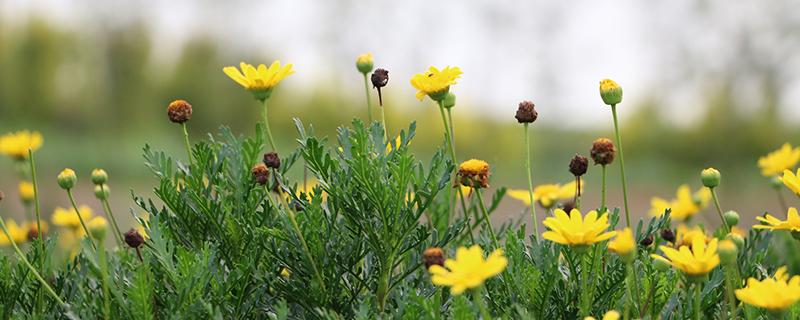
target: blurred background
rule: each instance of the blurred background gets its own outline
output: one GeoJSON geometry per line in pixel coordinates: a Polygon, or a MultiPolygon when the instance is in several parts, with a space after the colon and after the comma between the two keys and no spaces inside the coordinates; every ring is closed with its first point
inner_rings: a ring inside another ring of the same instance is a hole
{"type": "MultiPolygon", "coordinates": [[[[45,213],[69,203],[54,178],[63,167],[73,167],[80,177],[77,198],[102,212],[92,193],[88,175],[93,167],[105,168],[111,176],[112,206],[130,224],[131,191],[151,198],[155,179],[143,164],[141,149],[147,143],[183,159],[181,129],[167,120],[165,108],[172,99],[187,99],[195,108],[189,127],[192,140],[202,139],[223,125],[240,134],[252,134],[261,111],[252,97],[222,73],[222,67],[244,62],[269,64],[273,59],[295,64],[296,73],[282,82],[270,101],[272,125],[282,151],[292,147],[296,136],[292,116],[314,126],[318,135],[334,137],[336,127],[366,116],[363,80],[355,67],[355,56],[372,51],[376,66],[390,70],[389,86],[383,89],[390,133],[417,121],[418,134],[411,147],[425,162],[440,143],[442,128],[437,109],[430,100],[417,101],[408,79],[430,66],[458,65],[465,73],[451,91],[459,97],[454,113],[459,156],[487,159],[493,166],[492,186],[526,188],[522,128],[513,117],[520,100],[534,100],[540,115],[533,127],[534,184],[571,181],[567,162],[576,153],[587,155],[593,139],[613,136],[611,112],[598,95],[598,80],[613,77],[626,91],[619,108],[634,215],[646,216],[653,195],[671,199],[680,183],[700,188],[699,171],[712,165],[724,173],[720,194],[723,208],[739,210],[747,226],[758,213],[781,211],[776,195],[756,166],[757,158],[787,142],[798,144],[800,116],[800,2],[789,0],[761,1],[616,1],[612,4],[593,1],[354,1],[162,1],[0,0],[0,134],[25,128],[42,132],[46,140],[37,157],[45,213]]],[[[0,188],[14,200],[18,182],[11,159],[0,159],[0,188]]],[[[598,204],[599,167],[589,167],[584,204],[598,204]]],[[[609,168],[610,203],[622,206],[617,163],[609,168]]],[[[507,198],[501,207],[504,217],[525,217],[525,206],[507,198]]],[[[22,204],[6,200],[0,214],[22,218],[22,204]]],[[[700,219],[716,223],[715,213],[707,208],[700,219]]],[[[798,204],[797,198],[784,191],[791,205],[798,204]]]]}

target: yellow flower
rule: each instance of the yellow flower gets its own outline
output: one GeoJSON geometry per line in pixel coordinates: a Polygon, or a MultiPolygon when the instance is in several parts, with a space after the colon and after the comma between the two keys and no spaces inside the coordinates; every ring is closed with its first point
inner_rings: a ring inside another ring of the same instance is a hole
{"type": "Polygon", "coordinates": [[[695,238],[701,239],[708,244],[709,239],[706,234],[704,230],[699,226],[695,226],[691,228],[684,224],[680,224],[677,229],[676,236],[676,243],[678,247],[685,245],[690,245],[695,238]]]}
{"type": "MultiPolygon", "coordinates": [[[[385,154],[388,154],[393,151],[398,150],[400,145],[401,145],[401,138],[399,134],[394,140],[394,143],[387,143],[385,154]]],[[[411,143],[408,140],[407,145],[411,143]]]]}
{"type": "Polygon", "coordinates": [[[720,259],[717,251],[718,239],[714,238],[706,245],[705,241],[699,237],[692,237],[691,249],[687,246],[680,246],[677,250],[667,246],[659,247],[666,257],[652,253],[651,257],[667,263],[679,270],[689,277],[703,277],[720,264],[720,259]]]}
{"type": "Polygon", "coordinates": [[[621,256],[627,256],[631,253],[636,249],[636,245],[632,231],[630,228],[626,228],[621,232],[617,233],[616,237],[608,243],[608,250],[617,254],[621,256]]]}
{"type": "MultiPolygon", "coordinates": [[[[616,320],[620,319],[620,313],[614,310],[613,310],[606,312],[603,317],[602,320],[616,320]]],[[[597,320],[593,317],[589,316],[584,318],[584,320],[597,320]]]]}
{"type": "Polygon", "coordinates": [[[23,160],[28,158],[28,149],[35,151],[40,148],[43,142],[42,136],[39,132],[24,130],[13,133],[8,133],[0,137],[0,153],[4,154],[18,160],[23,160]]]}
{"type": "Polygon", "coordinates": [[[800,215],[798,215],[798,210],[794,207],[789,207],[787,214],[787,220],[783,221],[769,214],[764,217],[756,217],[757,220],[767,224],[760,224],[752,226],[755,229],[766,229],[774,231],[777,230],[787,230],[793,232],[800,232],[800,215]]]}
{"type": "Polygon", "coordinates": [[[749,278],[746,287],[735,291],[736,297],[745,303],[753,306],[766,309],[773,312],[779,312],[787,309],[793,306],[800,298],[800,276],[794,275],[790,280],[787,270],[785,266],[778,269],[773,277],[759,281],[754,278],[749,278]]]}
{"type": "Polygon", "coordinates": [[[476,188],[488,188],[489,164],[483,160],[471,159],[461,163],[458,171],[459,181],[461,185],[476,188]]]}
{"type": "Polygon", "coordinates": [[[437,265],[432,265],[429,270],[433,284],[439,286],[449,286],[451,294],[455,295],[459,295],[467,289],[475,288],[483,284],[484,281],[500,273],[506,268],[508,261],[503,255],[503,249],[497,249],[490,254],[485,260],[483,256],[483,251],[477,244],[469,248],[463,247],[458,248],[455,259],[447,259],[444,263],[445,267],[437,265]]]}
{"type": "MultiPolygon", "coordinates": [[[[92,235],[95,239],[102,240],[105,238],[108,222],[104,217],[100,216],[96,216],[87,222],[87,227],[90,231],[92,235]]],[[[84,229],[79,229],[82,231],[84,229]]]]}
{"type": "Polygon", "coordinates": [[[25,242],[27,239],[28,234],[28,230],[21,227],[13,220],[10,219],[6,221],[6,227],[9,233],[10,239],[6,235],[5,233],[0,232],[0,246],[7,246],[11,244],[11,240],[18,244],[25,242]]]}
{"type": "Polygon", "coordinates": [[[252,65],[242,62],[240,64],[241,71],[232,66],[225,67],[223,70],[226,75],[252,93],[259,100],[269,99],[272,89],[280,83],[286,77],[294,73],[292,64],[287,64],[282,67],[280,61],[274,61],[268,69],[264,64],[260,64],[257,68],[252,65]]]}
{"type": "Polygon", "coordinates": [[[358,71],[364,74],[371,72],[374,66],[374,62],[372,53],[367,53],[360,55],[357,57],[356,64],[358,71]]]}
{"type": "Polygon", "coordinates": [[[743,238],[747,237],[747,235],[748,235],[746,231],[742,229],[737,226],[733,226],[731,227],[731,231],[730,233],[734,235],[737,235],[743,238]]]}
{"type": "Polygon", "coordinates": [[[34,200],[34,187],[32,183],[27,181],[21,181],[19,184],[19,191],[20,197],[24,203],[29,203],[34,200]]]}
{"type": "Polygon", "coordinates": [[[796,194],[800,196],[800,178],[797,176],[800,176],[800,169],[796,174],[789,170],[784,170],[783,173],[782,181],[784,185],[796,194]]]}
{"type": "Polygon", "coordinates": [[[291,274],[291,271],[287,268],[283,267],[280,272],[280,276],[286,279],[290,278],[291,274]]]}
{"type": "Polygon", "coordinates": [[[680,221],[685,221],[698,213],[710,204],[711,194],[710,189],[702,188],[692,194],[688,185],[684,184],[679,187],[676,193],[676,198],[670,201],[657,197],[653,197],[651,201],[651,207],[650,214],[657,217],[662,216],[667,208],[671,208],[671,217],[680,221]]]}
{"type": "MultiPolygon", "coordinates": [[[[33,220],[35,221],[29,221],[24,224],[22,228],[28,232],[28,239],[30,240],[32,236],[38,237],[38,226],[37,221],[33,220]]],[[[47,221],[41,221],[42,233],[47,233],[49,227],[47,223],[47,221]]]]}
{"type": "MultiPolygon", "coordinates": [[[[575,181],[563,185],[557,184],[545,184],[534,187],[533,194],[534,200],[545,208],[549,208],[556,204],[560,200],[565,200],[572,199],[576,192],[577,185],[575,181]]],[[[512,189],[508,191],[509,196],[524,203],[527,207],[531,205],[529,191],[521,189],[512,189]]],[[[581,192],[583,193],[585,183],[581,182],[581,192]]]]}
{"type": "MultiPolygon", "coordinates": [[[[74,209],[65,209],[58,206],[54,211],[51,219],[54,225],[72,228],[76,228],[80,227],[80,221],[77,214],[74,209]]],[[[94,214],[91,208],[85,205],[79,207],[80,215],[83,219],[85,221],[89,220],[94,214]]]]}
{"type": "Polygon", "coordinates": [[[543,224],[550,229],[542,234],[543,238],[560,244],[574,246],[580,246],[591,245],[595,243],[609,239],[618,233],[615,231],[607,231],[609,225],[607,212],[598,217],[598,213],[594,210],[587,213],[585,217],[582,217],[580,211],[573,209],[569,215],[563,210],[555,209],[555,217],[549,217],[544,220],[543,224]]]}
{"type": "Polygon", "coordinates": [[[800,160],[800,147],[793,148],[789,143],[784,143],[781,148],[758,159],[758,165],[761,169],[762,175],[769,177],[778,175],[784,171],[794,168],[800,160]]]}
{"type": "Polygon", "coordinates": [[[456,80],[461,76],[462,72],[458,67],[446,67],[440,71],[437,67],[430,66],[427,72],[414,75],[410,81],[412,86],[418,90],[416,97],[421,101],[427,94],[433,101],[440,101],[444,99],[449,91],[450,86],[457,83],[456,80]]]}

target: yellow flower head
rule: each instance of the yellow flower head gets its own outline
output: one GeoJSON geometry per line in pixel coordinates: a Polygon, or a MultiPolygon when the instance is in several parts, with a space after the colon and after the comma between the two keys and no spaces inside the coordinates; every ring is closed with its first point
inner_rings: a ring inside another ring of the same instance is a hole
{"type": "Polygon", "coordinates": [[[614,81],[610,79],[604,79],[600,81],[599,89],[601,97],[605,104],[610,105],[615,105],[620,103],[622,99],[622,88],[614,81]]]}
{"type": "Polygon", "coordinates": [[[789,170],[784,170],[782,180],[783,184],[793,192],[798,195],[800,195],[800,169],[796,174],[789,170]]]}
{"type": "Polygon", "coordinates": [[[19,184],[19,192],[21,200],[26,203],[30,203],[34,198],[34,187],[32,183],[27,181],[21,181],[19,184]]]}
{"type": "MultiPolygon", "coordinates": [[[[619,320],[621,315],[620,314],[620,313],[614,310],[609,310],[611,311],[606,312],[603,317],[602,320],[619,320]]],[[[594,317],[588,316],[583,319],[585,320],[596,320],[594,317]]]]}
{"type": "Polygon", "coordinates": [[[360,55],[357,57],[356,64],[357,70],[363,74],[365,74],[371,72],[374,66],[374,62],[372,53],[367,53],[360,55]]]}
{"type": "Polygon", "coordinates": [[[800,160],[800,147],[793,148],[789,143],[785,143],[781,148],[758,159],[758,165],[761,169],[762,175],[769,177],[781,174],[784,170],[788,170],[794,168],[800,160]]]}
{"type": "MultiPolygon", "coordinates": [[[[75,209],[65,209],[58,206],[54,211],[51,219],[54,225],[59,226],[72,228],[76,228],[80,227],[80,221],[75,209]]],[[[91,208],[85,205],[79,207],[80,216],[84,221],[88,221],[94,214],[91,208]]]]}
{"type": "Polygon", "coordinates": [[[451,294],[455,295],[459,295],[467,289],[475,288],[483,284],[484,281],[500,273],[506,268],[508,261],[503,255],[503,249],[494,250],[485,260],[483,256],[483,251],[477,244],[469,248],[463,247],[458,248],[455,259],[447,259],[444,263],[444,267],[437,265],[431,265],[429,271],[431,278],[433,284],[439,286],[449,286],[451,294]]]}
{"type": "Polygon", "coordinates": [[[651,201],[651,207],[650,214],[656,217],[662,216],[667,208],[671,209],[671,218],[681,221],[685,221],[694,216],[709,205],[711,197],[711,193],[709,189],[705,188],[701,188],[692,194],[688,185],[684,184],[679,187],[676,193],[676,198],[670,201],[657,197],[653,197],[651,201]]]}
{"type": "Polygon", "coordinates": [[[462,72],[458,67],[446,67],[440,71],[440,70],[432,66],[426,72],[414,75],[410,81],[412,86],[418,90],[416,97],[421,101],[427,94],[433,101],[440,101],[444,99],[449,91],[450,86],[457,83],[456,80],[461,76],[462,72]]]}
{"type": "Polygon", "coordinates": [[[684,224],[680,224],[677,229],[676,236],[676,248],[685,245],[690,245],[694,238],[701,239],[706,243],[710,240],[703,229],[699,226],[695,226],[691,228],[684,224]]]}
{"type": "Polygon", "coordinates": [[[692,238],[691,247],[687,246],[682,246],[676,249],[666,246],[659,247],[666,257],[652,253],[651,257],[667,263],[679,270],[689,277],[699,277],[704,276],[720,264],[720,259],[717,251],[718,239],[714,238],[708,244],[702,239],[698,237],[692,238]]]}
{"type": "Polygon", "coordinates": [[[774,231],[777,230],[787,230],[793,232],[800,232],[800,215],[798,215],[798,210],[794,207],[789,207],[787,214],[787,220],[783,221],[769,214],[764,217],[759,216],[755,219],[766,224],[760,224],[752,226],[755,229],[766,229],[774,231]]]}
{"type": "Polygon", "coordinates": [[[489,164],[483,160],[471,159],[461,163],[458,171],[459,181],[461,185],[476,188],[488,188],[489,164]]]}
{"type": "Polygon", "coordinates": [[[563,245],[578,246],[582,246],[589,245],[609,239],[618,233],[615,231],[607,231],[609,225],[607,212],[598,217],[598,213],[595,210],[588,212],[584,218],[577,209],[573,209],[569,215],[563,210],[555,209],[555,217],[549,217],[544,220],[543,224],[550,230],[542,234],[543,238],[563,245]]]}
{"type": "Polygon", "coordinates": [[[621,232],[617,233],[616,237],[608,243],[608,250],[617,254],[621,256],[629,256],[636,249],[636,245],[633,234],[632,230],[630,228],[626,228],[621,232]]]}
{"type": "Polygon", "coordinates": [[[746,287],[735,291],[736,297],[745,303],[753,306],[766,309],[775,312],[779,312],[787,309],[793,306],[800,298],[800,276],[794,275],[790,280],[787,270],[785,266],[778,269],[773,277],[759,281],[754,278],[749,278],[746,287]]]}
{"type": "MultiPolygon", "coordinates": [[[[558,201],[572,199],[576,193],[577,185],[576,181],[565,184],[546,184],[540,185],[534,188],[533,193],[534,201],[538,202],[543,208],[550,208],[555,205],[558,201]]],[[[525,205],[530,206],[530,198],[527,190],[510,190],[508,195],[513,198],[522,201],[525,205]]],[[[581,182],[581,193],[583,193],[585,183],[581,182]]]]}
{"type": "Polygon", "coordinates": [[[0,137],[0,153],[4,154],[17,160],[23,160],[28,158],[28,149],[35,151],[39,149],[43,142],[43,138],[40,132],[24,130],[13,133],[8,133],[0,137]]]}
{"type": "Polygon", "coordinates": [[[274,61],[268,69],[264,64],[260,64],[257,68],[252,65],[242,62],[240,64],[241,71],[232,66],[225,67],[223,70],[226,75],[252,93],[259,100],[263,100],[269,98],[273,88],[279,84],[286,77],[294,73],[292,64],[287,64],[282,67],[280,61],[274,61]]]}
{"type": "Polygon", "coordinates": [[[11,240],[18,244],[22,243],[26,241],[28,236],[28,230],[19,226],[14,220],[10,219],[6,221],[6,227],[9,233],[10,239],[6,235],[5,233],[0,232],[0,246],[7,246],[11,244],[11,240]]]}

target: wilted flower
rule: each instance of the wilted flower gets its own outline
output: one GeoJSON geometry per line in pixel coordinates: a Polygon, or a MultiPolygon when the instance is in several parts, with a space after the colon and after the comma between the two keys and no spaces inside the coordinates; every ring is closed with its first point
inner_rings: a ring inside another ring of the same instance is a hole
{"type": "Polygon", "coordinates": [[[608,214],[604,213],[598,217],[597,211],[589,211],[584,218],[578,209],[573,209],[568,215],[564,210],[556,209],[553,217],[547,217],[543,223],[549,230],[542,234],[543,238],[560,244],[572,246],[585,246],[607,240],[616,235],[617,231],[607,231],[609,226],[608,219],[608,214]]]}
{"type": "Polygon", "coordinates": [[[255,182],[261,185],[265,185],[268,182],[270,173],[268,168],[267,167],[264,163],[258,163],[251,170],[253,178],[255,182]]]}
{"type": "Polygon", "coordinates": [[[610,139],[604,138],[599,138],[594,141],[591,149],[590,154],[595,164],[599,164],[604,166],[612,163],[615,157],[616,151],[615,147],[613,143],[610,139]]]}
{"type": "Polygon", "coordinates": [[[503,249],[496,249],[484,260],[482,249],[476,244],[469,248],[463,247],[458,248],[455,259],[447,259],[444,263],[444,267],[437,265],[432,265],[429,269],[431,276],[432,284],[440,286],[449,286],[451,294],[456,295],[460,295],[467,289],[475,288],[483,284],[485,280],[495,276],[500,273],[506,268],[508,261],[503,255],[503,249]]]}
{"type": "Polygon", "coordinates": [[[757,307],[766,309],[772,312],[781,312],[790,308],[800,299],[800,276],[795,275],[790,278],[787,273],[787,269],[785,266],[778,269],[773,277],[759,281],[754,278],[749,278],[746,287],[735,291],[736,297],[744,303],[757,307]]]}
{"type": "Polygon", "coordinates": [[[705,188],[701,188],[692,194],[688,184],[683,184],[677,189],[676,198],[669,201],[659,197],[653,197],[651,200],[651,206],[650,213],[652,216],[659,217],[663,215],[666,209],[672,209],[670,214],[673,219],[684,221],[694,216],[709,205],[711,198],[711,193],[709,189],[705,188]]]}
{"type": "Polygon", "coordinates": [[[167,112],[169,120],[174,123],[182,124],[190,120],[192,115],[193,109],[191,104],[184,100],[175,100],[170,103],[167,108],[167,112]]]}
{"type": "Polygon", "coordinates": [[[486,188],[490,185],[488,184],[489,170],[489,164],[484,161],[475,159],[471,159],[461,163],[459,167],[458,174],[460,178],[459,182],[462,185],[474,188],[486,188]]]}
{"type": "Polygon", "coordinates": [[[356,66],[359,72],[363,74],[367,74],[373,70],[374,62],[372,53],[366,53],[358,56],[356,60],[356,66]]]}
{"type": "Polygon", "coordinates": [[[573,174],[574,176],[579,177],[586,173],[588,166],[588,159],[585,157],[576,154],[570,161],[569,166],[569,172],[573,174]]]}
{"type": "Polygon", "coordinates": [[[277,152],[268,152],[264,154],[263,159],[264,164],[269,168],[275,169],[279,169],[281,164],[281,160],[277,152]]]}
{"type": "Polygon", "coordinates": [[[604,79],[600,81],[599,88],[601,97],[605,104],[612,106],[620,103],[622,99],[622,88],[614,81],[610,79],[604,79]]]}
{"type": "Polygon", "coordinates": [[[232,66],[225,67],[223,70],[226,75],[252,93],[257,100],[265,100],[269,97],[274,87],[278,85],[284,78],[294,73],[292,64],[288,64],[282,67],[280,61],[274,61],[268,69],[264,64],[260,64],[257,68],[252,65],[242,62],[240,64],[241,71],[232,66]]]}
{"type": "Polygon", "coordinates": [[[414,75],[410,81],[412,86],[418,90],[416,96],[420,101],[427,95],[433,100],[438,102],[445,98],[449,90],[450,86],[457,83],[456,80],[461,76],[462,72],[458,67],[446,67],[440,71],[437,67],[430,66],[427,72],[414,75]]]}
{"type": "Polygon", "coordinates": [[[781,174],[784,170],[788,170],[794,168],[800,160],[800,147],[793,148],[789,143],[784,143],[781,148],[758,159],[758,165],[761,169],[762,175],[769,177],[781,174]]]}
{"type": "Polygon", "coordinates": [[[143,236],[137,230],[132,228],[127,232],[124,235],[124,240],[126,244],[132,248],[138,248],[143,244],[145,240],[143,236]]]}
{"type": "Polygon", "coordinates": [[[519,103],[516,113],[515,117],[519,123],[531,123],[535,121],[538,117],[538,113],[535,109],[534,103],[526,100],[519,103]]]}
{"type": "Polygon", "coordinates": [[[654,259],[661,260],[668,263],[685,274],[690,280],[697,281],[701,280],[720,263],[720,259],[717,253],[718,240],[714,237],[706,246],[706,242],[698,237],[692,239],[691,246],[682,246],[676,249],[666,246],[659,247],[666,257],[655,254],[650,255],[654,259]]]}
{"type": "Polygon", "coordinates": [[[23,160],[28,158],[28,149],[35,151],[40,148],[43,142],[42,136],[39,132],[26,130],[10,133],[0,136],[0,154],[4,154],[16,160],[23,160]]]}

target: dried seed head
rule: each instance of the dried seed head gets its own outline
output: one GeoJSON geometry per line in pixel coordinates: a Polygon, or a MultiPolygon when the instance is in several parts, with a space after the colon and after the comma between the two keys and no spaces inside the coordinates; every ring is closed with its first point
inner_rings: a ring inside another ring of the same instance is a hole
{"type": "Polygon", "coordinates": [[[269,152],[264,154],[263,159],[264,164],[269,168],[277,169],[280,168],[281,162],[279,155],[275,152],[269,152]]]}
{"type": "Polygon", "coordinates": [[[181,124],[186,122],[191,119],[192,113],[192,107],[187,101],[183,100],[175,100],[169,104],[167,110],[168,116],[171,122],[181,124]]]}
{"type": "Polygon", "coordinates": [[[127,244],[132,248],[139,248],[144,242],[145,241],[143,236],[135,229],[131,228],[129,231],[124,234],[124,239],[126,243],[127,244]]]}
{"type": "Polygon", "coordinates": [[[380,88],[385,87],[388,83],[389,78],[388,74],[388,70],[382,68],[378,68],[372,73],[371,77],[371,81],[374,87],[376,88],[380,88]]]}
{"type": "Polygon", "coordinates": [[[585,157],[576,154],[571,160],[569,166],[569,170],[574,176],[579,177],[583,175],[587,172],[588,166],[588,159],[585,157]]]}
{"type": "Polygon", "coordinates": [[[445,260],[444,253],[442,249],[437,247],[433,247],[426,249],[423,253],[423,262],[427,271],[431,266],[436,265],[443,266],[445,260]]]}
{"type": "Polygon", "coordinates": [[[521,101],[518,106],[515,117],[519,123],[531,123],[535,121],[538,117],[538,113],[535,109],[534,103],[530,101],[521,101]]]}
{"type": "Polygon", "coordinates": [[[599,138],[594,141],[590,153],[592,158],[596,164],[605,165],[611,164],[614,160],[616,151],[613,143],[610,139],[604,138],[599,138]]]}
{"type": "Polygon", "coordinates": [[[489,164],[483,160],[471,159],[461,163],[458,171],[459,181],[461,185],[474,188],[485,188],[489,187],[488,178],[490,174],[489,169],[489,164]]]}
{"type": "Polygon", "coordinates": [[[258,163],[253,167],[251,171],[253,177],[256,182],[257,183],[261,185],[266,185],[269,179],[270,172],[266,165],[263,163],[258,163]]]}
{"type": "Polygon", "coordinates": [[[639,243],[641,246],[648,247],[653,244],[654,240],[654,238],[652,234],[650,234],[639,242],[639,243]]]}
{"type": "Polygon", "coordinates": [[[663,240],[664,240],[671,243],[675,243],[676,237],[674,232],[670,229],[663,229],[660,234],[663,240]]]}

